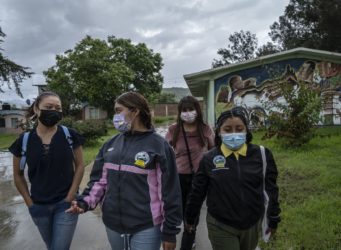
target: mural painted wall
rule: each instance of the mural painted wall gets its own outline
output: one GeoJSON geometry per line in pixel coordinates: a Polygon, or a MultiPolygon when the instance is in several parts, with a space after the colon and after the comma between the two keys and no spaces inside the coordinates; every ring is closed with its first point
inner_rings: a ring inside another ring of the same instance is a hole
{"type": "Polygon", "coordinates": [[[237,105],[245,107],[249,113],[251,123],[255,126],[264,123],[266,112],[261,104],[265,101],[273,101],[271,100],[281,101],[281,94],[278,85],[278,81],[294,82],[303,81],[310,84],[311,88],[320,88],[323,101],[323,109],[321,114],[324,118],[324,124],[341,124],[341,64],[337,64],[323,61],[315,61],[302,58],[300,59],[296,58],[255,67],[231,73],[215,80],[215,108],[217,117],[223,111],[231,108],[237,105]]]}

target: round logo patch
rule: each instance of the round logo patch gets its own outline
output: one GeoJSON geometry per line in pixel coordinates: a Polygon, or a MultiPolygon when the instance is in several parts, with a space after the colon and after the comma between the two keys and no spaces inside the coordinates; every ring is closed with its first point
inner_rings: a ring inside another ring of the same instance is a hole
{"type": "Polygon", "coordinates": [[[214,164],[216,168],[224,168],[225,166],[226,160],[224,156],[222,155],[218,155],[214,157],[213,160],[213,164],[214,164]]]}
{"type": "Polygon", "coordinates": [[[140,167],[145,168],[148,163],[150,160],[150,158],[147,152],[143,151],[138,153],[135,156],[135,163],[134,163],[135,165],[140,167]]]}

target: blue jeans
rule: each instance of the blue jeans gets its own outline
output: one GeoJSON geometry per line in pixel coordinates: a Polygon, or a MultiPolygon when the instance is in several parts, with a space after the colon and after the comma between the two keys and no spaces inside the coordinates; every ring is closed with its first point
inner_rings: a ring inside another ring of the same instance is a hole
{"type": "Polygon", "coordinates": [[[144,230],[131,235],[121,234],[114,231],[106,227],[107,234],[109,242],[111,246],[112,250],[159,250],[161,246],[161,233],[159,225],[144,230]]]}
{"type": "Polygon", "coordinates": [[[71,243],[78,219],[78,215],[67,213],[64,211],[70,207],[70,203],[63,200],[56,203],[50,204],[34,204],[29,207],[29,212],[33,220],[39,231],[42,238],[46,245],[48,250],[66,250],[70,248],[71,243]]]}

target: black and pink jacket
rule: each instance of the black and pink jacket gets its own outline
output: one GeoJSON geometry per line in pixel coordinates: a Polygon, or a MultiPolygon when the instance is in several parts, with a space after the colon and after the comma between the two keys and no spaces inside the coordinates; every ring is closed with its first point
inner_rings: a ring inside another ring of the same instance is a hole
{"type": "Polygon", "coordinates": [[[94,209],[98,203],[102,204],[103,223],[110,229],[123,234],[133,234],[140,231],[157,225],[161,225],[162,241],[175,241],[175,236],[180,230],[180,226],[182,219],[181,194],[176,167],[174,152],[166,140],[152,130],[145,132],[125,133],[116,135],[104,144],[96,158],[87,188],[83,192],[82,196],[78,198],[79,205],[84,207],[86,211],[94,209]]]}

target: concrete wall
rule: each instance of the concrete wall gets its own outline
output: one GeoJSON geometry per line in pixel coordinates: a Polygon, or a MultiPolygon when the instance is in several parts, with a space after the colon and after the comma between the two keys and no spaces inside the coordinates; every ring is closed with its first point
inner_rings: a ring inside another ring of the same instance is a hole
{"type": "Polygon", "coordinates": [[[177,114],[177,108],[178,104],[176,103],[172,103],[174,104],[155,104],[153,111],[154,111],[154,116],[176,116],[177,114]]]}
{"type": "Polygon", "coordinates": [[[11,114],[3,117],[1,118],[5,120],[5,127],[0,127],[0,133],[19,133],[23,132],[23,131],[19,125],[24,120],[24,116],[23,115],[15,114],[11,114]],[[15,119],[17,122],[12,121],[12,119],[15,119]]]}

